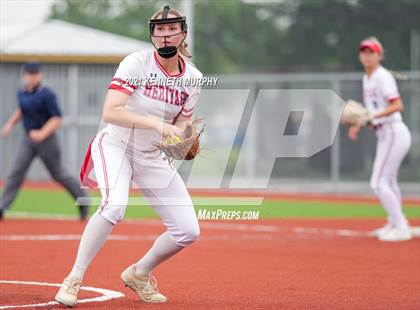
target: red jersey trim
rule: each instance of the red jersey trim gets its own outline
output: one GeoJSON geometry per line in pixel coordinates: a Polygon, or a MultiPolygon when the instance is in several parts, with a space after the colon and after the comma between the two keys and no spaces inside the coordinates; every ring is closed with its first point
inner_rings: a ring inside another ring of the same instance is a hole
{"type": "Polygon", "coordinates": [[[189,112],[186,112],[182,111],[181,114],[186,117],[188,117],[192,115],[193,113],[193,111],[189,112]]]}
{"type": "Polygon", "coordinates": [[[183,108],[182,111],[187,113],[191,111],[193,111],[194,108],[188,109],[183,108]]]}
{"type": "Polygon", "coordinates": [[[392,102],[396,100],[400,99],[400,96],[392,96],[394,97],[390,97],[388,100],[388,102],[392,102]]]}
{"type": "Polygon", "coordinates": [[[113,89],[121,92],[125,94],[130,95],[134,92],[133,91],[129,91],[129,90],[121,86],[116,85],[114,84],[110,84],[108,88],[109,89],[113,89]]]}
{"type": "Polygon", "coordinates": [[[134,90],[138,87],[135,85],[130,84],[126,81],[120,78],[113,78],[111,82],[111,85],[113,81],[118,82],[122,85],[120,86],[126,86],[132,88],[134,90]]]}

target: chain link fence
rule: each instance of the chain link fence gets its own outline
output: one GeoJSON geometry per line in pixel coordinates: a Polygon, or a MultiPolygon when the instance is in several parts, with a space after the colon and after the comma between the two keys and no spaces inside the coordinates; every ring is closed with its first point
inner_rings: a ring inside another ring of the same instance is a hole
{"type": "MultiPolygon", "coordinates": [[[[203,152],[202,167],[195,178],[194,170],[189,182],[197,180],[196,185],[206,187],[206,184],[221,185],[231,171],[228,169],[241,145],[236,145],[247,132],[252,135],[252,147],[248,147],[245,155],[247,176],[251,178],[258,178],[260,166],[266,164],[267,155],[275,152],[278,146],[274,137],[278,134],[282,134],[276,126],[277,121],[276,106],[280,97],[274,96],[269,103],[257,106],[256,125],[244,123],[244,112],[257,97],[268,90],[298,90],[331,90],[345,100],[350,98],[361,101],[362,87],[360,71],[348,73],[319,73],[265,74],[226,76],[221,76],[216,89],[203,90],[199,103],[198,113],[205,116],[209,126],[202,143],[209,148],[203,152]],[[218,176],[214,176],[215,169],[220,172],[218,176]]],[[[45,83],[57,93],[64,116],[64,124],[59,133],[62,149],[63,164],[77,176],[87,147],[99,129],[102,106],[108,84],[116,69],[117,65],[44,64],[43,69],[45,83]]],[[[286,184],[301,188],[308,184],[323,183],[333,185],[324,189],[329,191],[343,184],[362,182],[364,185],[369,179],[375,151],[375,138],[372,130],[364,130],[356,144],[347,139],[347,130],[340,126],[332,144],[309,158],[277,158],[272,171],[270,184],[286,184]]],[[[403,80],[397,80],[405,107],[403,118],[412,132],[413,144],[409,154],[402,164],[399,180],[411,188],[418,188],[420,177],[420,72],[402,72],[403,80]]],[[[21,64],[13,63],[0,63],[1,123],[5,122],[17,106],[16,93],[21,83],[21,64]]],[[[20,138],[24,133],[21,125],[16,127],[9,138],[0,140],[0,177],[3,181],[9,173],[18,148],[20,138]]],[[[33,181],[50,179],[47,172],[38,158],[32,165],[27,177],[33,181]]]]}

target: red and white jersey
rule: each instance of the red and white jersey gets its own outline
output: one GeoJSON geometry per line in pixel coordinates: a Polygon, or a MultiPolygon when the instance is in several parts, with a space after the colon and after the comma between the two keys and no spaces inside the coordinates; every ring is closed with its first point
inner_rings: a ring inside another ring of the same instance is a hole
{"type": "MultiPolygon", "coordinates": [[[[365,73],[363,77],[363,97],[365,105],[371,114],[377,113],[383,111],[390,105],[390,101],[400,98],[400,96],[396,81],[390,72],[380,65],[369,77],[365,73]]],[[[402,120],[401,112],[396,112],[386,117],[376,118],[372,121],[374,125],[402,120]]]]}
{"type": "MultiPolygon", "coordinates": [[[[120,64],[108,88],[120,91],[130,96],[125,106],[127,110],[140,115],[150,116],[171,124],[176,116],[181,115],[188,118],[192,115],[201,90],[201,87],[193,83],[184,83],[184,81],[200,80],[203,76],[202,73],[182,57],[178,56],[182,68],[182,72],[176,75],[170,75],[159,62],[156,51],[140,51],[128,55],[120,64]],[[161,82],[167,80],[167,84],[161,82]]],[[[121,139],[127,141],[131,134],[133,134],[136,149],[148,151],[152,149],[152,143],[156,141],[161,141],[162,137],[155,131],[151,129],[134,129],[126,128],[108,123],[107,128],[112,134],[120,135],[121,139]]]]}

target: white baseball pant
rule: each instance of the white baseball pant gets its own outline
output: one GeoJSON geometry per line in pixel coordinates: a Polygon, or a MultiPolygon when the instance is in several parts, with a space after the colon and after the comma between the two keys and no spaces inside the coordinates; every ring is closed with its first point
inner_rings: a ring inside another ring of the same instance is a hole
{"type": "Polygon", "coordinates": [[[408,228],[408,223],[402,211],[402,196],[397,181],[399,169],[402,162],[409,150],[411,145],[411,135],[408,128],[403,122],[398,121],[396,122],[386,123],[374,131],[377,137],[376,154],[370,181],[370,185],[377,197],[378,197],[389,216],[390,221],[393,226],[400,228],[408,228]]]}
{"type": "Polygon", "coordinates": [[[191,198],[183,181],[175,169],[166,162],[158,152],[152,157],[145,152],[139,151],[129,142],[124,141],[110,130],[105,127],[96,137],[92,143],[92,156],[96,178],[102,195],[102,201],[96,213],[101,215],[114,225],[123,219],[128,202],[130,186],[132,179],[142,191],[149,204],[158,213],[172,238],[178,246],[186,247],[196,240],[200,233],[199,226],[191,198]]]}

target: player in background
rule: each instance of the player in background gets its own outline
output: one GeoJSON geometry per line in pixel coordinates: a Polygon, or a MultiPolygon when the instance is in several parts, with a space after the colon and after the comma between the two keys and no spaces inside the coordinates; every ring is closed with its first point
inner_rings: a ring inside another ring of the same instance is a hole
{"type": "MultiPolygon", "coordinates": [[[[377,138],[376,153],[370,182],[370,186],[388,214],[388,221],[384,227],[375,230],[378,239],[384,241],[399,241],[410,240],[412,236],[408,221],[403,213],[402,206],[402,196],[397,180],[399,170],[401,163],[406,156],[411,146],[411,133],[403,121],[401,113],[404,107],[393,75],[380,64],[385,53],[381,43],[374,37],[370,37],[363,40],[359,46],[359,59],[365,70],[363,78],[363,100],[371,116],[371,125],[377,138]]],[[[361,128],[353,126],[349,128],[348,137],[355,141],[361,128]]]]}
{"type": "MultiPolygon", "coordinates": [[[[167,231],[160,235],[146,254],[139,260],[122,272],[121,278],[125,285],[135,291],[144,302],[153,303],[167,302],[167,298],[158,291],[156,281],[150,272],[157,266],[197,240],[200,231],[192,201],[183,181],[175,169],[163,160],[163,156],[153,145],[153,141],[160,141],[164,138],[182,137],[184,128],[192,121],[192,114],[200,92],[200,88],[181,85],[172,86],[156,85],[154,83],[138,84],[127,83],[127,81],[139,81],[151,77],[159,79],[182,78],[202,78],[202,74],[188,61],[189,55],[184,42],[187,34],[186,18],[178,11],[166,6],[154,14],[149,22],[150,38],[156,50],[136,52],[129,55],[121,62],[111,82],[105,99],[102,118],[108,125],[98,133],[91,145],[91,156],[97,181],[102,195],[102,202],[96,213],[92,216],[83,233],[74,265],[54,299],[67,306],[75,306],[85,271],[104,243],[115,225],[123,219],[128,201],[131,180],[140,187],[145,197],[163,221],[167,231]]],[[[88,164],[82,168],[82,177],[90,171],[84,171],[88,164]]],[[[87,161],[91,157],[88,151],[87,161]]]]}
{"type": "MultiPolygon", "coordinates": [[[[80,185],[66,170],[62,164],[61,157],[61,152],[57,135],[55,133],[62,123],[62,117],[57,100],[56,96],[50,88],[42,84],[43,76],[41,70],[41,64],[35,62],[31,62],[24,65],[24,71],[23,75],[24,85],[17,93],[18,107],[5,124],[2,129],[1,133],[3,138],[7,138],[15,125],[22,120],[23,125],[25,132],[16,156],[12,170],[6,181],[1,201],[0,210],[0,219],[2,219],[4,212],[8,210],[16,197],[26,174],[32,162],[38,155],[55,181],[61,184],[75,199],[80,198],[88,198],[87,193],[81,189],[80,185]]],[[[83,220],[88,216],[88,205],[79,205],[79,211],[80,219],[83,220]]]]}

